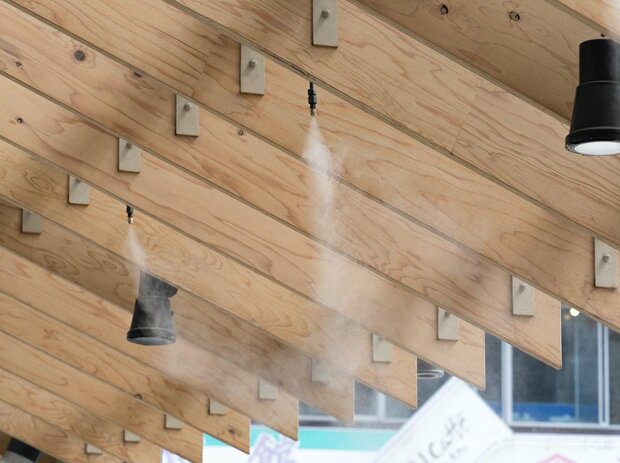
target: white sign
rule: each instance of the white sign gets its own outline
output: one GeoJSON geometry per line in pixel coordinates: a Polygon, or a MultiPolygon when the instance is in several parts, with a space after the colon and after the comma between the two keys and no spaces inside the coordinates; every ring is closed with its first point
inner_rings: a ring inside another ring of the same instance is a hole
{"type": "Polygon", "coordinates": [[[512,436],[512,432],[484,401],[470,387],[460,380],[453,378],[437,391],[384,447],[375,458],[374,463],[479,463],[481,456],[496,444],[512,436]]]}

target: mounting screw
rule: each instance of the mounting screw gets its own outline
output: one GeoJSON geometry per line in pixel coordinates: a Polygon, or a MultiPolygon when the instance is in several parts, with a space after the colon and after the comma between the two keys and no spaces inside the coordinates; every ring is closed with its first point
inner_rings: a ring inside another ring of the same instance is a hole
{"type": "Polygon", "coordinates": [[[250,59],[249,64],[248,62],[249,67],[254,68],[256,67],[258,63],[257,64],[257,60],[253,58],[254,59],[250,59]]]}
{"type": "Polygon", "coordinates": [[[327,19],[331,14],[331,10],[326,8],[322,10],[321,15],[324,19],[327,19]]]}
{"type": "Polygon", "coordinates": [[[527,287],[525,283],[524,284],[523,282],[519,284],[519,290],[521,291],[525,291],[527,287]]]}
{"type": "Polygon", "coordinates": [[[239,129],[237,133],[238,133],[239,136],[243,136],[245,132],[244,131],[243,129],[239,129]]]}
{"type": "Polygon", "coordinates": [[[607,253],[605,254],[603,254],[602,259],[605,262],[609,262],[611,259],[611,255],[607,253]]]}
{"type": "Polygon", "coordinates": [[[447,5],[446,4],[442,4],[440,8],[440,11],[441,15],[447,15],[449,13],[449,9],[447,5]]]}
{"type": "Polygon", "coordinates": [[[23,119],[22,117],[18,117],[17,116],[16,121],[18,124],[22,124],[23,123],[23,119]]]}
{"type": "Polygon", "coordinates": [[[18,61],[15,62],[16,67],[22,67],[22,62],[18,61]]]}
{"type": "Polygon", "coordinates": [[[77,61],[84,61],[86,57],[85,53],[81,50],[77,50],[76,52],[75,50],[74,56],[77,61]]]}
{"type": "Polygon", "coordinates": [[[126,149],[129,150],[133,148],[133,144],[131,142],[127,142],[126,145],[126,149]]]}
{"type": "Polygon", "coordinates": [[[519,13],[515,11],[510,11],[509,14],[509,18],[515,22],[520,21],[521,18],[519,13]]]}
{"type": "Polygon", "coordinates": [[[191,107],[191,103],[187,102],[186,102],[183,107],[183,108],[185,111],[189,111],[190,110],[192,106],[191,107]]]}
{"type": "Polygon", "coordinates": [[[141,71],[139,70],[134,70],[133,73],[134,76],[138,78],[144,77],[143,76],[143,75],[141,71]]]}

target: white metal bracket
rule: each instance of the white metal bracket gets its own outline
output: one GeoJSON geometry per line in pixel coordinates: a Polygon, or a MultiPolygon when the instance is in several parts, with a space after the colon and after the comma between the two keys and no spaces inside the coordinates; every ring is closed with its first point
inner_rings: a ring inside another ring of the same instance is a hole
{"type": "Polygon", "coordinates": [[[91,444],[86,443],[85,448],[85,453],[88,455],[102,455],[103,451],[99,448],[91,444]]]}
{"type": "Polygon", "coordinates": [[[617,250],[596,238],[594,240],[594,259],[595,279],[594,286],[600,288],[618,288],[617,258],[617,250]]]}
{"type": "Polygon", "coordinates": [[[118,170],[121,172],[139,173],[141,169],[141,149],[130,142],[119,137],[118,150],[118,170]]]}
{"type": "Polygon", "coordinates": [[[320,46],[337,47],[339,36],[339,13],[338,0],[313,0],[313,16],[312,14],[313,23],[312,27],[313,33],[313,45],[320,46]]]}
{"type": "Polygon", "coordinates": [[[437,336],[438,340],[457,341],[459,337],[459,318],[440,307],[437,308],[437,309],[437,336]]]}
{"type": "Polygon", "coordinates": [[[168,414],[165,414],[164,427],[167,430],[180,430],[183,428],[183,424],[181,421],[174,417],[168,414]]]}
{"type": "Polygon", "coordinates": [[[324,361],[316,359],[312,359],[311,365],[312,365],[311,377],[311,381],[317,383],[325,383],[329,382],[330,370],[329,365],[324,361]]]}
{"type": "Polygon", "coordinates": [[[78,205],[88,205],[90,201],[90,186],[78,178],[71,175],[69,175],[68,200],[69,204],[78,205]]]}
{"type": "Polygon", "coordinates": [[[22,216],[21,229],[22,233],[35,234],[40,234],[42,231],[42,217],[34,212],[22,209],[22,216]]]}
{"type": "Polygon", "coordinates": [[[216,415],[221,416],[225,415],[228,411],[228,408],[223,404],[216,400],[212,398],[209,398],[209,408],[208,413],[211,415],[216,415]]]}
{"type": "Polygon", "coordinates": [[[372,333],[372,361],[375,363],[391,363],[393,360],[393,345],[389,342],[382,338],[372,333]]]}
{"type": "Polygon", "coordinates": [[[276,400],[278,396],[278,392],[277,388],[270,383],[262,379],[259,379],[258,388],[258,394],[260,400],[276,400]]]}
{"type": "Polygon", "coordinates": [[[192,136],[197,137],[199,134],[199,120],[200,110],[198,106],[184,97],[177,94],[176,97],[176,134],[179,135],[192,136]]]}
{"type": "Polygon", "coordinates": [[[123,441],[126,443],[137,443],[141,442],[141,437],[136,434],[132,433],[131,431],[125,430],[124,429],[123,437],[123,441]]]}
{"type": "Polygon", "coordinates": [[[534,288],[530,285],[517,278],[512,275],[512,309],[513,315],[522,316],[534,316],[534,288]]]}
{"type": "Polygon", "coordinates": [[[242,44],[240,55],[240,89],[241,93],[261,95],[265,94],[265,59],[262,54],[247,46],[242,44]]]}

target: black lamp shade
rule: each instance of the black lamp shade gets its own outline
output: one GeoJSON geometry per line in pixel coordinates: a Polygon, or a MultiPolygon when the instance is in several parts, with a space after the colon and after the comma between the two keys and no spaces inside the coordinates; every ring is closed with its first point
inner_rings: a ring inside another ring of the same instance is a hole
{"type": "Polygon", "coordinates": [[[40,457],[41,453],[40,451],[33,447],[16,439],[12,438],[9,442],[8,446],[2,460],[3,463],[37,463],[40,457]]]}
{"type": "Polygon", "coordinates": [[[128,341],[143,345],[164,345],[174,343],[176,339],[170,298],[176,294],[178,289],[142,271],[140,281],[139,294],[135,304],[131,327],[127,334],[128,341]]]}
{"type": "Polygon", "coordinates": [[[580,80],[576,92],[570,130],[566,140],[566,150],[584,155],[611,155],[620,154],[620,44],[614,41],[606,39],[597,39],[584,42],[580,44],[580,80]]]}
{"type": "Polygon", "coordinates": [[[418,358],[417,363],[417,378],[421,380],[426,380],[439,379],[444,376],[444,371],[418,358]]]}

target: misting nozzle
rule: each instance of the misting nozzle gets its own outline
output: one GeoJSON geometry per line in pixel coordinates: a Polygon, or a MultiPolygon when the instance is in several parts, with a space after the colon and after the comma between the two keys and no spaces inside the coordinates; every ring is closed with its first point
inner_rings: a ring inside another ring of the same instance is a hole
{"type": "Polygon", "coordinates": [[[310,81],[308,92],[308,103],[310,107],[310,113],[312,117],[316,116],[316,112],[317,102],[318,102],[316,90],[314,88],[314,84],[310,81]]]}
{"type": "Polygon", "coordinates": [[[129,224],[133,224],[134,218],[134,210],[132,206],[127,205],[126,208],[127,217],[128,221],[129,224]]]}

